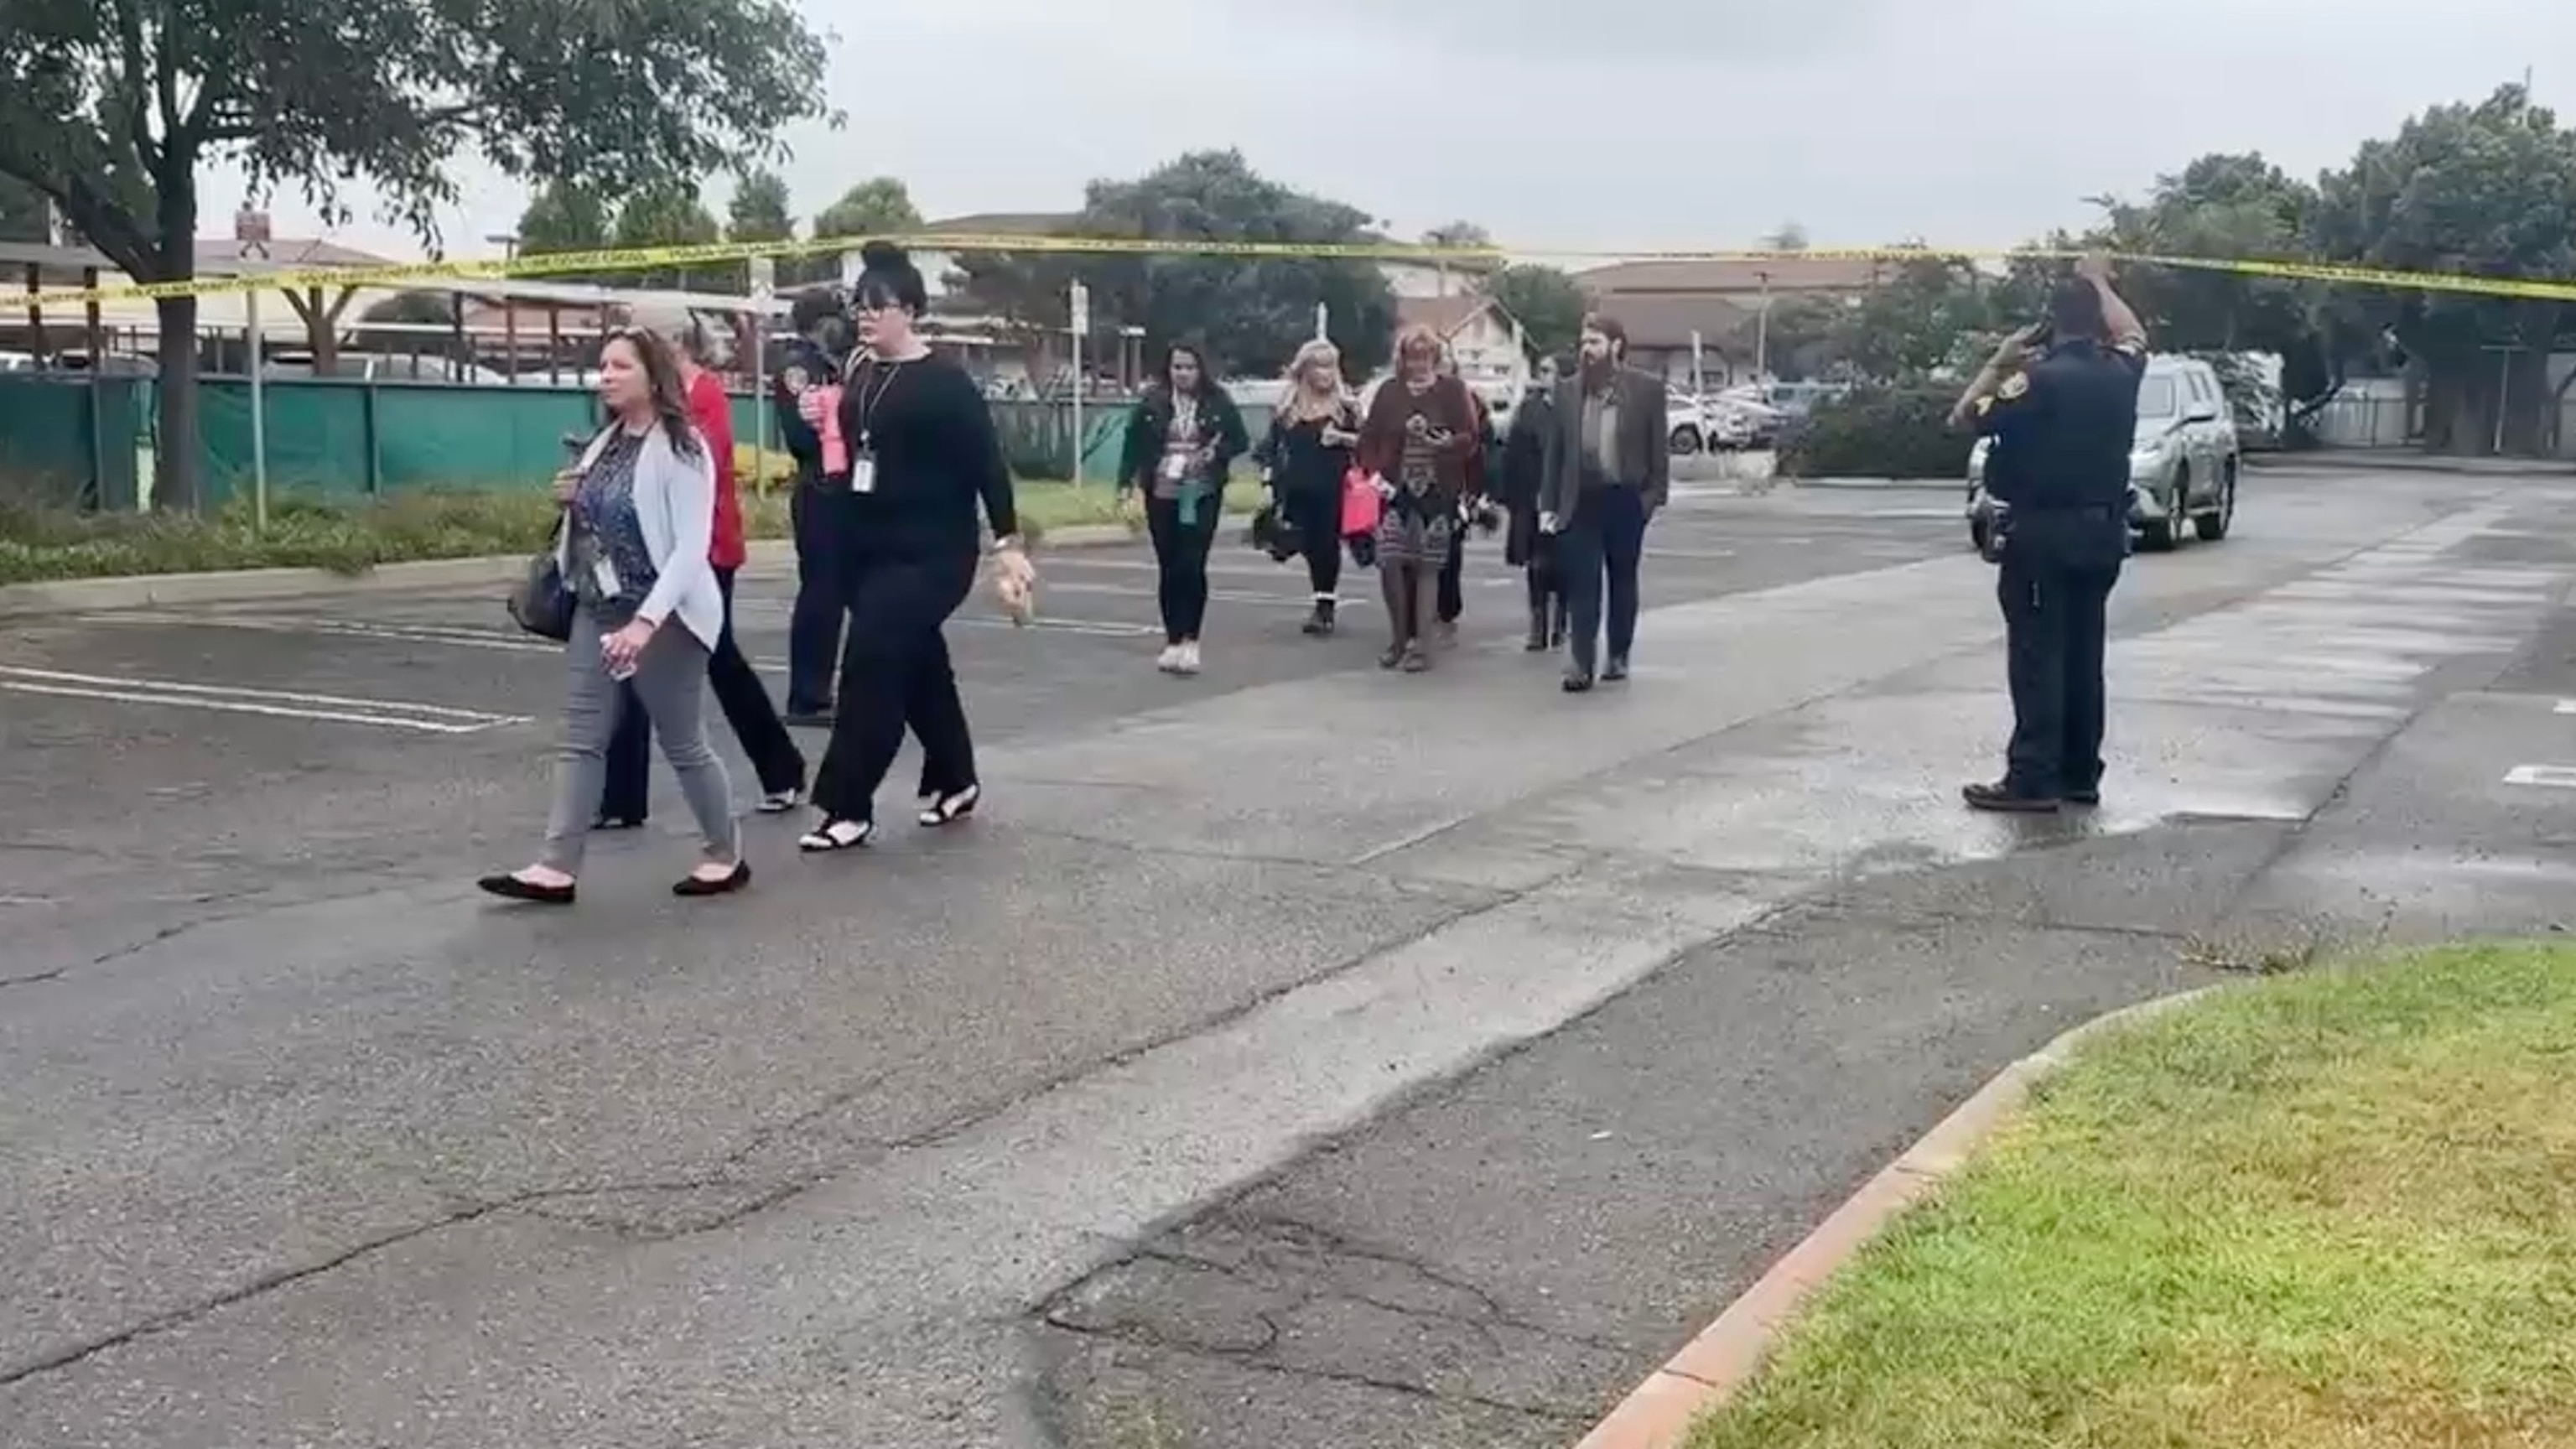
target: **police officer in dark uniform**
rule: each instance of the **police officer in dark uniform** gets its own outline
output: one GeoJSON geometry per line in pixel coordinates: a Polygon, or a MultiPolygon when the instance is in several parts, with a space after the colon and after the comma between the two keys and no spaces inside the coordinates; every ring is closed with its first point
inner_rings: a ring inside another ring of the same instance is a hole
{"type": "Polygon", "coordinates": [[[1964,798],[1973,809],[2042,814],[2099,801],[2105,706],[2106,605],[2128,551],[2129,462],[2139,386],[2147,358],[2146,335],[2135,313],[2113,291],[2107,259],[2093,257],[2051,296],[2049,321],[2008,338],[1963,395],[1952,417],[1994,438],[1988,490],[2000,508],[1990,524],[1998,533],[1999,599],[2007,628],[2009,685],[2016,719],[2001,780],[1965,786],[1964,798]]]}
{"type": "Polygon", "coordinates": [[[835,670],[840,653],[844,603],[837,573],[838,543],[848,509],[846,475],[826,476],[824,439],[804,416],[799,400],[808,389],[837,383],[844,369],[849,339],[840,296],[823,292],[800,299],[793,310],[794,335],[778,340],[778,354],[770,370],[780,437],[797,466],[790,498],[791,522],[798,563],[798,589],[791,613],[789,635],[789,680],[784,718],[790,725],[826,727],[832,720],[835,670]]]}

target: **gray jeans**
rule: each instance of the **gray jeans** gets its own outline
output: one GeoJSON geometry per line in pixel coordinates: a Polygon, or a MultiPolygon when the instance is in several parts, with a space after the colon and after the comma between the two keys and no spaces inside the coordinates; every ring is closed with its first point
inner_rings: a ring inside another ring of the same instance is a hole
{"type": "MultiPolygon", "coordinates": [[[[707,741],[703,719],[709,651],[674,618],[661,627],[641,654],[632,683],[699,828],[707,861],[727,864],[739,858],[739,838],[727,770],[707,741]]],[[[606,672],[601,656],[602,621],[587,609],[578,610],[566,651],[566,692],[552,806],[542,863],[570,874],[578,872],[606,778],[606,750],[617,723],[622,691],[606,672]]]]}

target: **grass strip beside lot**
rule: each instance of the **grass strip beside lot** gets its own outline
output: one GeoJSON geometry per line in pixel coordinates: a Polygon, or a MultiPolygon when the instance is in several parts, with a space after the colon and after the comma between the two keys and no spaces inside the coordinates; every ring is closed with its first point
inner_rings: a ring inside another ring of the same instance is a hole
{"type": "MultiPolygon", "coordinates": [[[[268,528],[256,530],[247,503],[202,516],[83,513],[0,503],[0,584],[281,567],[313,567],[354,575],[381,564],[534,552],[544,542],[555,518],[554,505],[541,491],[419,490],[374,501],[336,502],[286,492],[271,500],[268,528]]],[[[1032,480],[1017,485],[1024,529],[1037,538],[1055,529],[1120,521],[1110,487],[1032,480]]],[[[790,513],[783,490],[743,496],[746,529],[753,538],[787,537],[790,513]]],[[[1258,487],[1239,483],[1228,493],[1231,507],[1256,507],[1258,487]]]]}
{"type": "Polygon", "coordinates": [[[2576,1446],[2576,946],[2466,946],[2228,990],[2095,1042],[1978,1155],[1823,1288],[1758,1378],[1696,1429],[1689,1449],[2315,1449],[2576,1446]]]}

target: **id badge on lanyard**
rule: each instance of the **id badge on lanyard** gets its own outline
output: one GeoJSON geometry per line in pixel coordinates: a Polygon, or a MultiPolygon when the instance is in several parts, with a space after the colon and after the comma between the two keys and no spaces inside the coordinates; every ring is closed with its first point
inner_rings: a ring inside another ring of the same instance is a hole
{"type": "Polygon", "coordinates": [[[876,489],[875,462],[867,435],[863,434],[858,441],[858,446],[849,459],[849,474],[851,491],[858,494],[870,494],[876,489]]]}

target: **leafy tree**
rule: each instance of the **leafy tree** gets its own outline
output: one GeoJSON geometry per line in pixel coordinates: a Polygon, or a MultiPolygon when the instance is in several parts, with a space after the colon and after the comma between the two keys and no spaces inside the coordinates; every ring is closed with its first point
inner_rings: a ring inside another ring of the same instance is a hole
{"type": "Polygon", "coordinates": [[[728,204],[727,240],[744,243],[786,241],[794,236],[789,190],[783,178],[775,170],[760,169],[743,174],[728,204]]]}
{"type": "MultiPolygon", "coordinates": [[[[674,180],[651,184],[633,194],[618,210],[610,235],[611,248],[621,251],[657,247],[711,244],[721,239],[719,225],[700,200],[695,186],[674,180]]],[[[660,266],[621,273],[622,285],[654,289],[684,289],[711,288],[724,285],[723,268],[660,266]]]]}
{"type": "Polygon", "coordinates": [[[404,291],[378,300],[363,310],[353,336],[353,347],[362,353],[449,358],[456,357],[456,341],[452,331],[456,318],[451,294],[432,291],[404,291]],[[449,329],[444,335],[418,329],[432,327],[449,329]]]}
{"type": "Polygon", "coordinates": [[[609,245],[611,209],[595,190],[557,178],[547,183],[531,199],[518,224],[518,248],[523,255],[540,255],[603,250],[609,245]]]}
{"type": "Polygon", "coordinates": [[[1963,339],[1992,329],[1995,315],[1985,286],[1972,266],[1956,259],[1928,255],[1900,263],[1894,276],[1869,292],[1858,305],[1841,313],[1834,337],[1834,351],[1862,377],[1892,381],[1913,381],[1953,364],[1963,339]]]}
{"type": "Polygon", "coordinates": [[[9,175],[0,174],[0,241],[42,244],[51,241],[49,208],[45,196],[32,185],[9,175]]]}
{"type": "MultiPolygon", "coordinates": [[[[1458,220],[1425,230],[1421,238],[1423,246],[1464,250],[1494,247],[1494,239],[1486,228],[1474,222],[1458,220]]],[[[1454,270],[1472,275],[1481,275],[1499,270],[1503,264],[1494,258],[1450,258],[1446,264],[1454,270]]]]}
{"type": "MultiPolygon", "coordinates": [[[[853,185],[813,219],[812,234],[816,240],[850,238],[853,246],[870,237],[898,235],[919,230],[924,222],[903,181],[891,176],[876,176],[853,185]]],[[[788,270],[802,280],[817,280],[839,276],[839,255],[826,253],[808,258],[803,266],[788,270]]]]}
{"type": "MultiPolygon", "coordinates": [[[[291,184],[334,221],[346,217],[342,185],[366,177],[386,199],[386,212],[435,245],[434,211],[457,194],[450,160],[471,150],[514,178],[578,176],[614,195],[666,176],[696,176],[773,153],[785,124],[818,113],[826,52],[790,0],[520,0],[508,5],[420,4],[413,0],[203,0],[180,6],[145,0],[0,0],[0,173],[35,184],[89,241],[140,282],[193,280],[200,172],[213,161],[236,161],[261,189],[291,184]]],[[[161,349],[159,501],[191,508],[197,499],[196,299],[184,295],[157,302],[161,349]]]]}
{"type": "MultiPolygon", "coordinates": [[[[2436,106],[2407,121],[2393,138],[2364,143],[2350,167],[2323,177],[2312,230],[2321,249],[2330,256],[2367,265],[2516,277],[2561,278],[2576,270],[2576,139],[2518,85],[2505,85],[2481,103],[2436,106]]],[[[2482,452],[2494,447],[2500,427],[2506,452],[2537,452],[2547,447],[2559,397],[2547,383],[2547,356],[2570,328],[2564,304],[2449,294],[2346,288],[2349,324],[2365,336],[2389,331],[2424,373],[2426,446],[2439,451],[2482,452]]]]}
{"type": "Polygon", "coordinates": [[[1782,223],[1778,229],[1764,238],[1763,245],[1772,251],[1797,252],[1808,250],[1810,246],[1809,236],[1804,226],[1794,219],[1782,223]]]}
{"type": "Polygon", "coordinates": [[[1496,272],[1486,284],[1487,292],[1522,325],[1524,346],[1533,358],[1571,353],[1579,338],[1582,320],[1588,309],[1588,299],[1572,277],[1558,268],[1539,264],[1514,264],[1496,272]]]}
{"type": "MultiPolygon", "coordinates": [[[[1354,377],[1382,367],[1392,349],[1395,301],[1382,269],[1366,261],[1320,258],[1246,258],[1168,252],[1142,255],[972,254],[957,261],[978,304],[1029,326],[1065,327],[1067,283],[1078,277],[1090,288],[1095,325],[1141,327],[1149,353],[1184,337],[1203,345],[1219,371],[1236,376],[1273,376],[1313,330],[1315,306],[1327,306],[1331,333],[1354,377]]],[[[1190,152],[1133,181],[1094,181],[1072,228],[1078,235],[1324,244],[1360,241],[1369,216],[1356,208],[1294,190],[1255,173],[1238,150],[1190,152]]]]}

